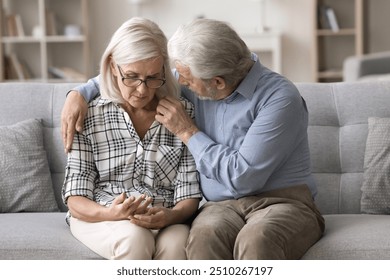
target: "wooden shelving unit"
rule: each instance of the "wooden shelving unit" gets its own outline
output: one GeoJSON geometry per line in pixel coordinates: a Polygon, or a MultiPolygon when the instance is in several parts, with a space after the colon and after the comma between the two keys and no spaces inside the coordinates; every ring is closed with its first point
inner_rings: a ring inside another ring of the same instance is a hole
{"type": "Polygon", "coordinates": [[[314,81],[321,82],[327,82],[342,81],[342,67],[344,59],[350,56],[363,54],[363,0],[316,0],[315,8],[316,22],[314,29],[314,67],[314,81]],[[337,32],[330,29],[323,29],[319,24],[320,20],[319,7],[324,5],[330,7],[334,10],[340,28],[337,32]]]}
{"type": "Polygon", "coordinates": [[[0,64],[0,81],[35,81],[39,82],[84,81],[90,76],[89,69],[89,59],[90,55],[89,42],[88,0],[0,0],[0,19],[1,23],[0,50],[2,58],[0,64]],[[20,17],[22,30],[17,35],[11,34],[12,28],[8,26],[9,18],[16,15],[20,17]],[[52,74],[51,69],[61,69],[67,74],[63,77],[52,74]],[[15,69],[17,63],[21,64],[22,74],[15,69]],[[16,64],[10,57],[17,60],[16,64]],[[73,33],[68,31],[73,28],[73,33]]]}

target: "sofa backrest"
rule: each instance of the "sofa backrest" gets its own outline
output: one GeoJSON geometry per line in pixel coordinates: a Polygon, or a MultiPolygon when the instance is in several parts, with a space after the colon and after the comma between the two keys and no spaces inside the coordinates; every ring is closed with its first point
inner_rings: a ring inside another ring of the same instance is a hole
{"type": "MultiPolygon", "coordinates": [[[[323,214],[352,213],[360,213],[361,187],[363,179],[363,169],[365,146],[368,131],[367,126],[368,117],[390,117],[390,80],[381,82],[329,83],[300,83],[296,84],[307,104],[309,112],[309,126],[308,131],[313,173],[316,179],[318,187],[318,194],[315,200],[323,214]]],[[[64,171],[66,159],[61,138],[60,117],[66,93],[77,84],[0,83],[0,125],[10,125],[26,119],[33,118],[42,119],[44,127],[44,140],[57,201],[61,210],[66,211],[61,198],[61,189],[64,177],[64,171]]]]}
{"type": "Polygon", "coordinates": [[[312,170],[317,181],[318,189],[317,204],[323,214],[350,213],[360,213],[361,188],[363,180],[363,172],[365,147],[368,130],[368,117],[390,117],[390,80],[382,82],[330,83],[297,83],[298,88],[307,103],[309,114],[309,126],[308,131],[312,165],[312,170]]]}
{"type": "Polygon", "coordinates": [[[61,111],[68,91],[77,84],[68,83],[64,84],[22,83],[0,83],[0,125],[10,125],[28,119],[41,119],[43,124],[44,142],[50,168],[54,191],[55,189],[56,200],[61,210],[65,212],[66,208],[62,203],[61,192],[64,176],[66,157],[61,138],[61,111]]]}

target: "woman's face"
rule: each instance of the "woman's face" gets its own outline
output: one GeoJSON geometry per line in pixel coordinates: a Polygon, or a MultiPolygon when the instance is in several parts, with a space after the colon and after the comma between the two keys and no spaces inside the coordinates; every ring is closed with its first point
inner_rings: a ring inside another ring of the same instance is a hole
{"type": "Polygon", "coordinates": [[[122,65],[112,64],[113,72],[116,77],[123,98],[131,107],[138,109],[145,109],[154,110],[156,105],[155,95],[157,88],[152,88],[161,83],[163,83],[164,75],[163,61],[162,57],[152,58],[153,59],[141,60],[133,63],[122,65]]]}

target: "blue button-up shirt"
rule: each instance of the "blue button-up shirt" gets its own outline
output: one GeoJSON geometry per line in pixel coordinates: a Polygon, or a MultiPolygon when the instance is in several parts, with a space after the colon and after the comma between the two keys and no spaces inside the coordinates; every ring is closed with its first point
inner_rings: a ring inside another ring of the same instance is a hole
{"type": "Polygon", "coordinates": [[[198,99],[194,93],[187,89],[183,90],[183,95],[195,105],[196,124],[201,131],[192,136],[189,141],[188,146],[195,159],[198,170],[201,176],[201,185],[203,193],[206,199],[216,201],[258,194],[265,191],[301,184],[307,184],[314,196],[317,191],[311,172],[307,131],[308,123],[308,113],[305,103],[297,89],[292,83],[282,76],[269,70],[261,64],[254,54],[255,63],[246,77],[232,94],[223,100],[210,101],[198,99]]]}

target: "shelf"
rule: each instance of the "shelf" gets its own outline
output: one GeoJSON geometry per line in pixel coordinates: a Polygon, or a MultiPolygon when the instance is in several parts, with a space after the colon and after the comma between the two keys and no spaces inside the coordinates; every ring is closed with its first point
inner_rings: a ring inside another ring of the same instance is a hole
{"type": "Polygon", "coordinates": [[[60,79],[52,78],[47,80],[44,82],[53,83],[70,83],[68,82],[76,83],[80,82],[81,83],[85,82],[85,79],[60,79]]]}
{"type": "Polygon", "coordinates": [[[0,22],[7,22],[5,28],[0,28],[0,53],[2,57],[0,61],[0,81],[63,82],[83,82],[90,76],[89,69],[89,59],[90,55],[89,38],[88,0],[0,0],[0,22]],[[53,68],[68,68],[86,78],[59,79],[53,77],[48,69],[53,68]],[[15,23],[18,18],[18,25],[8,23],[9,19],[15,23]],[[25,70],[28,75],[23,75],[21,69],[25,70]],[[7,36],[14,33],[16,36],[7,36]]]}
{"type": "Polygon", "coordinates": [[[356,29],[351,28],[349,29],[341,29],[338,31],[334,31],[327,29],[318,29],[317,32],[317,36],[346,36],[350,35],[352,36],[356,35],[357,32],[356,29]]]}
{"type": "Polygon", "coordinates": [[[82,42],[86,40],[87,39],[86,36],[80,35],[78,36],[46,36],[44,39],[44,41],[49,42],[64,42],[62,43],[71,42],[82,42]]]}
{"type": "Polygon", "coordinates": [[[32,43],[49,42],[47,43],[54,42],[82,42],[86,40],[86,37],[82,35],[76,36],[65,36],[59,35],[61,36],[46,36],[42,37],[24,36],[19,36],[21,37],[15,36],[4,36],[2,39],[2,43],[6,44],[15,43],[32,43]]]}
{"type": "Polygon", "coordinates": [[[359,55],[363,53],[363,0],[315,0],[315,21],[313,35],[314,44],[313,73],[314,82],[331,82],[343,80],[343,63],[346,58],[350,56],[359,55]]]}
{"type": "Polygon", "coordinates": [[[322,71],[318,72],[318,78],[323,79],[337,79],[342,78],[342,70],[328,70],[326,71],[322,71]]]}
{"type": "Polygon", "coordinates": [[[37,38],[32,36],[17,37],[15,36],[4,36],[1,40],[3,44],[20,43],[39,43],[40,41],[41,40],[37,38]]]}

